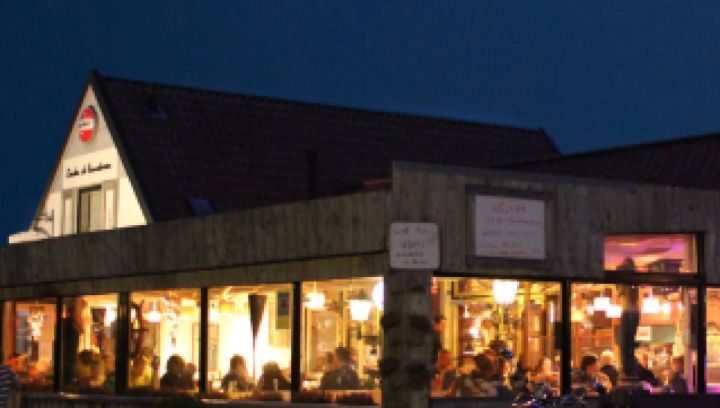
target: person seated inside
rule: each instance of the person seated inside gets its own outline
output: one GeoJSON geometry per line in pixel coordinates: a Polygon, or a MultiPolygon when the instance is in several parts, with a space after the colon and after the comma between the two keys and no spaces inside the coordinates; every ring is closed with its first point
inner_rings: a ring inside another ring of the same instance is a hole
{"type": "Polygon", "coordinates": [[[551,359],[547,357],[541,357],[534,368],[530,376],[533,383],[541,383],[545,384],[551,388],[555,388],[559,387],[559,377],[557,372],[553,368],[553,364],[551,359]]]}
{"type": "Polygon", "coordinates": [[[600,371],[606,375],[609,379],[613,387],[617,385],[619,377],[619,370],[615,367],[614,360],[614,353],[610,350],[605,350],[601,353],[600,360],[600,371]]]}
{"type": "Polygon", "coordinates": [[[605,392],[609,392],[612,386],[608,377],[599,370],[598,358],[593,355],[585,355],[581,360],[580,367],[572,372],[571,379],[571,385],[573,389],[584,389],[587,393],[592,394],[603,393],[598,389],[598,385],[601,385],[605,392]]]}
{"type": "Polygon", "coordinates": [[[129,382],[130,387],[137,388],[144,388],[151,387],[153,383],[153,371],[148,363],[148,358],[141,354],[139,354],[131,360],[129,382]]]}
{"type": "Polygon", "coordinates": [[[438,359],[435,368],[436,373],[435,377],[432,381],[432,391],[444,391],[449,389],[453,382],[457,378],[456,369],[452,363],[452,356],[449,350],[443,348],[438,354],[438,359]]]}
{"type": "Polygon", "coordinates": [[[459,375],[450,387],[446,395],[449,397],[498,397],[498,389],[490,380],[496,370],[493,362],[487,355],[480,353],[474,357],[474,366],[469,367],[465,365],[459,369],[459,375]]]}
{"type": "Polygon", "coordinates": [[[290,383],[283,374],[277,362],[271,361],[263,365],[262,374],[258,382],[258,388],[262,391],[267,391],[290,390],[290,383]]]}
{"type": "Polygon", "coordinates": [[[169,357],[166,366],[166,373],[160,378],[160,385],[162,389],[169,390],[189,390],[193,388],[192,380],[187,373],[184,359],[176,354],[169,357]]]}
{"type": "Polygon", "coordinates": [[[647,368],[648,363],[647,363],[648,360],[645,354],[644,359],[647,364],[643,365],[638,357],[636,356],[634,361],[635,369],[634,369],[636,377],[641,381],[645,382],[650,387],[658,387],[662,384],[660,382],[653,372],[647,368]]]}
{"type": "Polygon", "coordinates": [[[668,385],[670,393],[683,394],[688,393],[688,385],[686,380],[684,377],[684,356],[677,356],[672,358],[672,362],[673,372],[672,376],[669,381],[668,385]]]}
{"type": "Polygon", "coordinates": [[[235,354],[230,358],[230,371],[222,378],[221,387],[225,392],[232,391],[246,391],[252,389],[251,384],[248,380],[246,364],[245,360],[242,356],[235,354]],[[233,387],[229,386],[233,383],[233,387]]]}
{"type": "Polygon", "coordinates": [[[331,370],[323,375],[320,385],[320,389],[329,390],[351,390],[360,388],[360,380],[352,364],[352,354],[349,348],[340,346],[335,349],[335,367],[331,370]]]}

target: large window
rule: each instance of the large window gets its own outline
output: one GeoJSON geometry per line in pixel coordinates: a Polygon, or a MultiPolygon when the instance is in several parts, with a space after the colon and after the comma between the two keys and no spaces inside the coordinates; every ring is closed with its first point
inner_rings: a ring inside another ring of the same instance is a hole
{"type": "Polygon", "coordinates": [[[307,395],[311,397],[320,393],[329,401],[343,394],[363,394],[352,396],[380,403],[379,376],[378,362],[381,357],[382,340],[379,321],[383,308],[383,284],[381,278],[361,278],[356,279],[309,282],[303,284],[303,310],[301,367],[303,380],[301,397],[307,395]]]}
{"type": "Polygon", "coordinates": [[[558,392],[560,387],[561,288],[560,283],[490,279],[459,278],[433,278],[434,331],[433,356],[436,374],[431,384],[433,397],[509,397],[517,390],[536,387],[543,384],[558,392]]]}
{"type": "Polygon", "coordinates": [[[3,327],[3,358],[17,375],[24,389],[39,390],[53,389],[53,347],[55,339],[56,315],[56,304],[54,298],[29,301],[5,302],[4,306],[3,327]]]}
{"type": "Polygon", "coordinates": [[[707,359],[706,371],[707,393],[720,393],[720,288],[708,288],[707,293],[707,309],[706,313],[707,319],[706,323],[707,337],[707,359]]]}
{"type": "Polygon", "coordinates": [[[600,383],[608,390],[617,385],[623,374],[639,378],[647,389],[654,393],[693,393],[696,388],[695,376],[697,359],[696,350],[696,289],[676,286],[643,286],[577,283],[572,286],[572,379],[574,388],[584,388],[591,392],[600,383]]]}
{"type": "Polygon", "coordinates": [[[130,359],[128,384],[129,388],[171,391],[192,391],[197,389],[200,342],[200,291],[196,289],[175,289],[132,293],[130,297],[130,324],[129,355],[130,359]]]}
{"type": "Polygon", "coordinates": [[[117,332],[116,328],[117,308],[117,295],[113,294],[93,295],[64,298],[62,306],[61,332],[62,356],[62,384],[64,390],[73,391],[114,392],[115,384],[115,360],[117,332]]]}
{"type": "Polygon", "coordinates": [[[290,396],[290,382],[292,311],[292,285],[261,285],[259,286],[233,286],[210,288],[208,298],[209,305],[208,318],[209,322],[208,339],[208,391],[224,393],[228,398],[245,398],[254,393],[266,394],[267,399],[274,395],[287,401],[290,396]]]}
{"type": "Polygon", "coordinates": [[[628,271],[650,273],[663,273],[684,274],[697,272],[696,245],[695,236],[690,234],[638,234],[634,235],[611,235],[605,237],[604,248],[604,269],[610,271],[628,271]]]}

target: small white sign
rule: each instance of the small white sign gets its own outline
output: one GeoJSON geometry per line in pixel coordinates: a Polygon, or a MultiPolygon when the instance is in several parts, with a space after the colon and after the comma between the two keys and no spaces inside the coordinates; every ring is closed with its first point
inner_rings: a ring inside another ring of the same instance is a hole
{"type": "Polygon", "coordinates": [[[474,256],[486,257],[526,259],[546,259],[545,232],[545,202],[541,200],[509,197],[476,195],[475,200],[474,256]]]}
{"type": "Polygon", "coordinates": [[[390,225],[389,237],[390,267],[394,269],[438,269],[440,257],[439,232],[437,224],[431,223],[405,223],[397,222],[390,225]]]}

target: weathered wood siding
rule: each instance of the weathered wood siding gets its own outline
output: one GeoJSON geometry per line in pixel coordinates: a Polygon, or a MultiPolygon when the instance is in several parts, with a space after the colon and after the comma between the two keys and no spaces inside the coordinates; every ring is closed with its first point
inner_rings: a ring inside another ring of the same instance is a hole
{"type": "Polygon", "coordinates": [[[397,163],[394,168],[392,210],[393,219],[439,223],[442,231],[442,271],[447,272],[510,275],[514,274],[565,277],[604,278],[603,261],[603,237],[607,234],[638,233],[698,233],[702,238],[703,256],[701,267],[707,274],[708,283],[720,283],[719,263],[720,247],[717,237],[717,231],[720,224],[720,192],[654,185],[645,185],[589,179],[580,179],[532,174],[442,167],[408,163],[397,163]],[[470,185],[548,194],[550,211],[549,231],[546,242],[550,249],[550,259],[547,268],[470,266],[466,259],[469,209],[466,190],[470,185]]]}
{"type": "MultiPolygon", "coordinates": [[[[229,274],[243,277],[249,283],[257,280],[252,273],[269,273],[268,281],[287,281],[295,271],[307,271],[307,267],[292,262],[300,260],[314,260],[362,254],[376,254],[385,250],[385,230],[389,191],[375,191],[329,198],[156,224],[150,226],[84,234],[12,246],[0,252],[0,287],[19,287],[42,284],[46,289],[62,281],[65,288],[74,285],[88,285],[87,279],[97,279],[91,285],[100,291],[102,279],[115,284],[115,291],[124,286],[136,288],[148,286],[142,283],[154,280],[173,286],[179,278],[183,284],[211,283],[209,277],[220,281],[229,274]],[[286,268],[261,268],[268,263],[285,264],[286,268]],[[191,271],[195,274],[182,275],[191,271]]],[[[346,267],[376,267],[373,263],[357,266],[364,261],[353,258],[346,267]]],[[[319,276],[327,276],[329,272],[320,270],[319,276]]],[[[335,262],[334,268],[342,267],[335,262]]]]}

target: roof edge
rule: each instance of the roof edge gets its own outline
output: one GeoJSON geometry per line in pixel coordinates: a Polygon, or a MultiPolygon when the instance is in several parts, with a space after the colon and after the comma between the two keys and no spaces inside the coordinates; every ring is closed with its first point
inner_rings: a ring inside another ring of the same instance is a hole
{"type": "Polygon", "coordinates": [[[122,140],[122,129],[116,121],[112,103],[108,97],[103,82],[105,78],[100,74],[98,70],[94,69],[89,72],[89,85],[93,88],[97,102],[104,115],[104,118],[108,126],[110,136],[114,143],[121,161],[124,167],[143,212],[148,224],[153,222],[156,218],[156,213],[149,204],[147,198],[150,196],[146,194],[140,179],[134,169],[132,161],[128,155],[122,140]]]}

